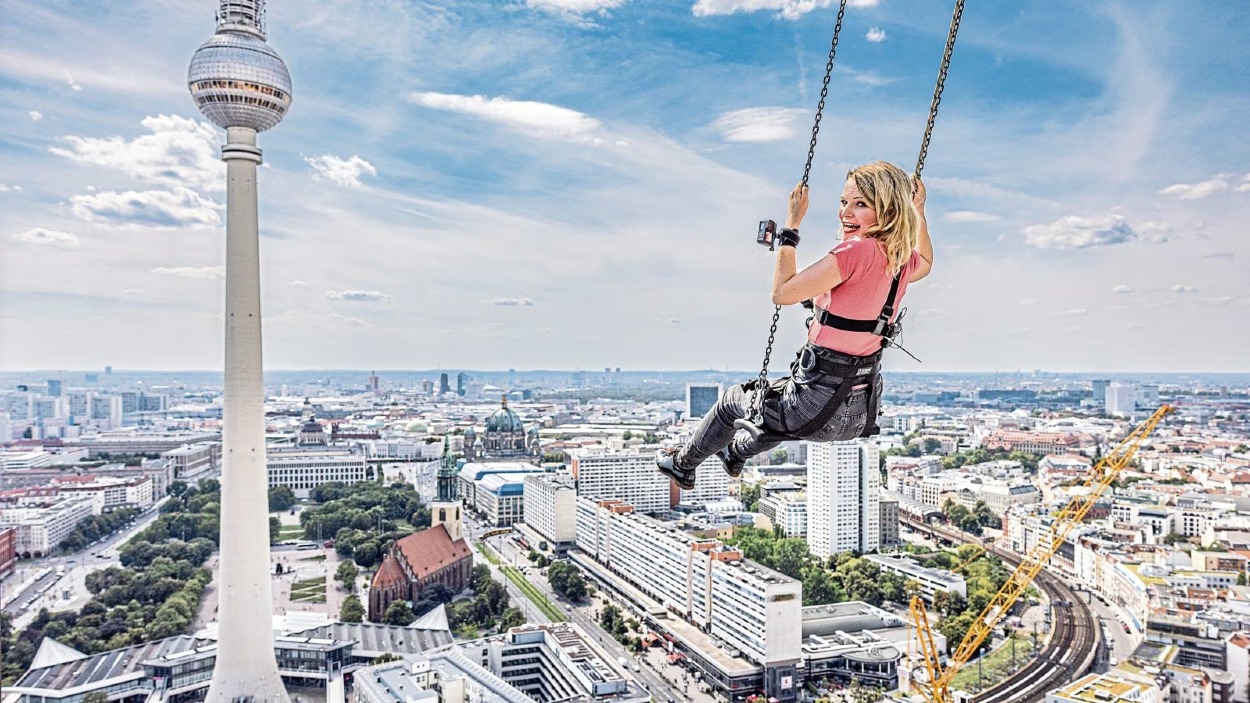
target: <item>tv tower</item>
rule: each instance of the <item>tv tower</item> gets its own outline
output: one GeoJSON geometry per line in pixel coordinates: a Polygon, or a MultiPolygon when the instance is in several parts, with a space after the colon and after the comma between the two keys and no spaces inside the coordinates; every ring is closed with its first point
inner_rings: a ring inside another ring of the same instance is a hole
{"type": "Polygon", "coordinates": [[[226,280],[222,490],[220,547],[219,630],[216,662],[207,697],[208,703],[290,703],[279,674],[273,648],[271,583],[269,573],[267,482],[263,396],[262,338],[256,177],[262,151],[256,146],[256,134],[274,126],[284,117],[291,102],[291,80],[284,62],[265,41],[265,0],[220,0],[215,34],[195,51],[188,70],[188,86],[197,106],[206,117],[227,132],[221,155],[227,166],[226,280]]]}

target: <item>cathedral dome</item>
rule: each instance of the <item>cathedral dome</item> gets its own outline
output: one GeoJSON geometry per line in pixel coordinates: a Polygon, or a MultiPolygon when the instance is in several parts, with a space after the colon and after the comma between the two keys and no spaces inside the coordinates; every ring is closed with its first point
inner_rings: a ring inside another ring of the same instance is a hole
{"type": "Polygon", "coordinates": [[[522,422],[518,415],[507,407],[505,403],[500,409],[490,416],[486,423],[486,432],[500,432],[511,433],[524,432],[524,427],[522,422]]]}

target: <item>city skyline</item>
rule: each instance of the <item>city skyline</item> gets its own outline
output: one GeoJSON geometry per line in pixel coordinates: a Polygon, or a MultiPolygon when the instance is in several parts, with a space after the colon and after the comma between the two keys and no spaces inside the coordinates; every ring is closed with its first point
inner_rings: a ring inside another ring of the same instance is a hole
{"type": "MultiPolygon", "coordinates": [[[[506,5],[273,3],[269,21],[284,28],[274,46],[292,63],[302,106],[265,144],[262,260],[270,369],[555,368],[757,368],[767,333],[769,256],[752,242],[755,219],[778,216],[801,165],[834,10],[825,2],[705,0],[689,3],[536,0],[506,5]]],[[[933,275],[908,294],[905,345],[926,363],[891,357],[890,371],[1238,371],[1250,328],[1232,323],[1250,308],[1236,264],[1250,254],[1236,227],[1250,214],[1250,146],[1237,137],[1250,112],[1244,92],[1250,50],[1235,40],[1250,11],[1245,6],[1030,4],[967,9],[926,171],[937,260],[933,275]],[[1186,342],[1196,333],[1215,336],[1197,355],[1186,342]]],[[[11,7],[12,39],[0,53],[0,113],[11,127],[0,139],[0,369],[217,369],[220,364],[224,262],[224,169],[215,155],[225,135],[200,119],[183,85],[186,47],[199,44],[208,15],[203,2],[139,3],[126,13],[71,2],[11,7]]],[[[847,165],[879,157],[912,166],[949,16],[949,5],[857,0],[848,11],[813,177],[813,211],[798,259],[810,263],[833,234],[832,200],[847,165]]],[[[802,338],[801,312],[787,310],[774,355],[778,372],[802,338]]]]}

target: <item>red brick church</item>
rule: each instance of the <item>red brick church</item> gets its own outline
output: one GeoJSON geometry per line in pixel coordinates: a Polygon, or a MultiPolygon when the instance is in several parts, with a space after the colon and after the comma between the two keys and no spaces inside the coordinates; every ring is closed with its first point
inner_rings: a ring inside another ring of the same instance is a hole
{"type": "Polygon", "coordinates": [[[469,587],[473,562],[471,550],[463,535],[460,502],[433,505],[433,525],[429,528],[397,540],[386,554],[372,581],[369,594],[368,621],[381,622],[389,605],[397,600],[412,601],[419,600],[423,591],[435,584],[441,584],[457,593],[469,587]]]}

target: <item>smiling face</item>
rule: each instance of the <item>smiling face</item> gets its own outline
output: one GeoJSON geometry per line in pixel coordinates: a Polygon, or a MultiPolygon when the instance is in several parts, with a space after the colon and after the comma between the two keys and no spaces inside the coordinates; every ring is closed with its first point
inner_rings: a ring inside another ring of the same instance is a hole
{"type": "Polygon", "coordinates": [[[869,231],[877,222],[877,214],[860,192],[854,178],[847,178],[841,198],[839,212],[839,220],[841,224],[846,238],[857,236],[869,236],[869,231]]]}

